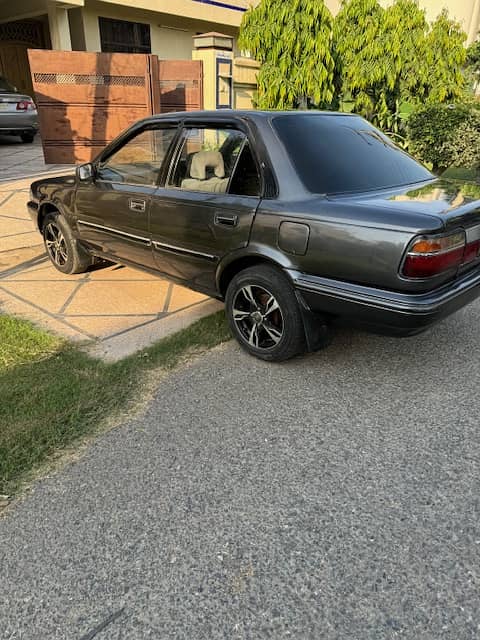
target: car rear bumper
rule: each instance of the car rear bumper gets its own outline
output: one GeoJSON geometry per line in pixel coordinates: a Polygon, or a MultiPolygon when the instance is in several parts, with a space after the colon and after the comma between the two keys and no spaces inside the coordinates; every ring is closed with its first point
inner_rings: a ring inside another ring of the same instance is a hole
{"type": "Polygon", "coordinates": [[[411,335],[417,333],[453,313],[480,296],[480,271],[476,270],[463,275],[456,280],[433,291],[423,293],[409,294],[385,290],[294,272],[290,274],[298,291],[312,312],[327,314],[345,319],[352,323],[376,332],[398,335],[411,335]]]}
{"type": "Polygon", "coordinates": [[[35,134],[38,130],[38,117],[37,112],[26,112],[24,113],[6,112],[4,113],[0,113],[0,133],[8,134],[7,133],[13,134],[30,133],[35,134]]]}

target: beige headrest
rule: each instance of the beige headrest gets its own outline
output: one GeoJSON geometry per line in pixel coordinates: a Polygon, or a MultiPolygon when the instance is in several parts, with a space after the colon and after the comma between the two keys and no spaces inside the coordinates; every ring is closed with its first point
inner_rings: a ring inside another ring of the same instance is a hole
{"type": "Polygon", "coordinates": [[[224,163],[222,154],[218,151],[201,151],[194,154],[191,161],[190,173],[190,177],[202,180],[206,179],[206,168],[211,167],[214,171],[215,176],[219,178],[223,178],[225,174],[224,163]]]}

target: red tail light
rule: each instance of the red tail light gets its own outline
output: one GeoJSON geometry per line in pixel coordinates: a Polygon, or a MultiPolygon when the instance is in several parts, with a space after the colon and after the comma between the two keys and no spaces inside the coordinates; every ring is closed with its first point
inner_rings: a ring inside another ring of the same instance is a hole
{"type": "Polygon", "coordinates": [[[22,100],[22,101],[17,102],[16,109],[21,111],[34,110],[35,108],[35,104],[30,100],[22,100]]]}
{"type": "Polygon", "coordinates": [[[469,263],[473,261],[479,257],[480,249],[480,240],[476,240],[467,244],[465,248],[463,259],[463,264],[469,263]]]}
{"type": "Polygon", "coordinates": [[[465,244],[465,233],[462,231],[446,236],[422,236],[413,241],[408,250],[403,266],[402,272],[404,276],[411,278],[428,278],[459,267],[464,262],[465,244]]]}

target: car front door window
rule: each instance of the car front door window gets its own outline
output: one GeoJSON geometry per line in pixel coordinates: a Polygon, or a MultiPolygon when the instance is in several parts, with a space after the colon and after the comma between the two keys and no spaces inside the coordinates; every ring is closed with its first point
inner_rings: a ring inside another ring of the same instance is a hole
{"type": "Polygon", "coordinates": [[[162,129],[150,129],[144,130],[128,141],[105,160],[97,166],[97,179],[112,182],[136,185],[152,186],[157,184],[161,167],[164,159],[176,133],[176,128],[166,128],[162,129]]]}

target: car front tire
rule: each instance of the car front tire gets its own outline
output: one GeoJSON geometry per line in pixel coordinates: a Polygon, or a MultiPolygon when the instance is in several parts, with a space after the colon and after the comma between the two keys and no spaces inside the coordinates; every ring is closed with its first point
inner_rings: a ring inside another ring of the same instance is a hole
{"type": "Polygon", "coordinates": [[[234,276],[228,286],[225,299],[226,313],[231,330],[240,345],[250,354],[267,361],[282,361],[304,352],[306,348],[305,332],[300,309],[294,290],[287,276],[280,269],[263,264],[243,270],[234,276]]]}
{"type": "Polygon", "coordinates": [[[23,143],[33,143],[34,139],[34,134],[29,133],[25,133],[20,136],[23,143]]]}
{"type": "Polygon", "coordinates": [[[60,213],[53,212],[47,214],[43,222],[42,233],[47,254],[55,268],[65,274],[73,274],[82,273],[86,271],[93,261],[92,257],[81,248],[72,233],[70,228],[60,213]]]}

